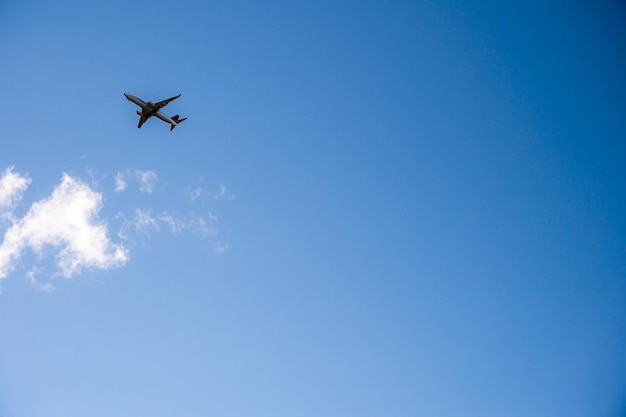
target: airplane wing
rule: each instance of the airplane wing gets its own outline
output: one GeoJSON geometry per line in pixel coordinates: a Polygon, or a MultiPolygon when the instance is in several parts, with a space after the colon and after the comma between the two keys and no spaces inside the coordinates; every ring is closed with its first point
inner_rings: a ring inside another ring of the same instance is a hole
{"type": "Polygon", "coordinates": [[[154,106],[157,110],[165,106],[171,102],[172,101],[180,97],[182,95],[180,94],[178,95],[165,100],[155,103],[154,102],[154,106]]]}
{"type": "Polygon", "coordinates": [[[142,113],[140,113],[140,119],[137,127],[140,128],[144,124],[147,119],[147,117],[142,113]]]}
{"type": "Polygon", "coordinates": [[[148,104],[139,98],[127,93],[124,93],[124,96],[130,101],[139,106],[143,108],[144,107],[148,104]]]}

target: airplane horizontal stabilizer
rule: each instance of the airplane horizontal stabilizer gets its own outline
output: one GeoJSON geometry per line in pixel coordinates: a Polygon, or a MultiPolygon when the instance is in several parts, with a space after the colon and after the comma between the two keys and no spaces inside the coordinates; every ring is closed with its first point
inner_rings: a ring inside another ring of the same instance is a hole
{"type": "Polygon", "coordinates": [[[179,119],[179,115],[176,115],[171,118],[175,123],[173,124],[171,124],[170,131],[174,129],[174,127],[186,120],[188,118],[179,119]]]}
{"type": "Polygon", "coordinates": [[[172,118],[173,122],[174,121],[170,127],[170,132],[177,126],[181,123],[188,119],[186,117],[181,119],[177,118],[180,117],[177,115],[173,117],[172,118]]]}

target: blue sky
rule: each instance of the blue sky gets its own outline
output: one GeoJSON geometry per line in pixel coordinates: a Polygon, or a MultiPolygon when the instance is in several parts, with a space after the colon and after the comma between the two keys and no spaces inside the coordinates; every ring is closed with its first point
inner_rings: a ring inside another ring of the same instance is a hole
{"type": "Polygon", "coordinates": [[[0,180],[0,416],[139,416],[623,416],[626,412],[626,78],[626,9],[620,1],[470,1],[198,2],[64,2],[54,1],[0,2],[0,79],[2,83],[0,180]],[[190,119],[174,130],[155,118],[137,130],[136,107],[122,96],[125,91],[152,102],[183,93],[163,111],[190,119]]]}

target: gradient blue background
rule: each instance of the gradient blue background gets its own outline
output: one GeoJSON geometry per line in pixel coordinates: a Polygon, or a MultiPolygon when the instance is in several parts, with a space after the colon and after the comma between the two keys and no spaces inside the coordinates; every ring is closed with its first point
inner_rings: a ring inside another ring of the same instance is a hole
{"type": "Polygon", "coordinates": [[[113,226],[118,207],[144,206],[194,210],[183,194],[185,187],[227,188],[237,197],[230,201],[207,200],[203,208],[220,214],[219,239],[230,247],[218,256],[211,240],[192,234],[155,233],[131,249],[131,261],[119,269],[86,272],[70,281],[52,277],[54,292],[35,291],[27,282],[28,257],[0,286],[0,416],[326,416],[625,416],[626,407],[626,6],[621,1],[273,1],[89,2],[51,1],[0,1],[1,171],[11,166],[34,180],[24,199],[31,202],[48,196],[64,172],[93,183],[105,200],[100,216],[113,226]],[[136,197],[113,194],[115,173],[131,169],[154,170],[171,192],[136,197]],[[164,111],[190,118],[170,134],[168,125],[151,119],[138,131],[136,108],[122,96],[125,91],[154,102],[182,92],[164,111]]]}

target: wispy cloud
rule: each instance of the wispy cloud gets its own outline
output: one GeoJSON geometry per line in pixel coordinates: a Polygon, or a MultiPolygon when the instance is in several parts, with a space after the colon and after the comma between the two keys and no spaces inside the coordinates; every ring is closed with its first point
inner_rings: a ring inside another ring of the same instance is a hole
{"type": "MultiPolygon", "coordinates": [[[[212,192],[201,186],[183,186],[183,194],[189,197],[187,201],[180,202],[190,204],[188,211],[177,209],[158,209],[150,207],[136,207],[130,210],[121,210],[114,218],[121,222],[117,236],[128,243],[147,238],[163,231],[168,231],[174,235],[189,233],[199,235],[204,238],[216,238],[219,231],[218,225],[219,221],[217,213],[211,210],[198,210],[198,208],[217,200],[231,201],[235,199],[235,195],[225,185],[221,184],[217,192],[212,192]],[[201,211],[204,214],[196,214],[201,211]]],[[[128,189],[133,189],[143,193],[164,192],[165,189],[155,189],[159,182],[156,170],[126,169],[128,170],[118,172],[115,178],[115,192],[119,193],[128,189]],[[139,184],[135,189],[134,184],[139,184]]],[[[214,245],[214,252],[223,253],[230,247],[226,244],[221,243],[214,245]]]]}
{"type": "Polygon", "coordinates": [[[128,240],[131,233],[132,232],[138,233],[144,235],[149,235],[151,231],[159,231],[160,227],[159,222],[154,218],[149,210],[136,208],[133,214],[130,218],[122,212],[117,213],[116,219],[122,219],[122,225],[119,230],[118,235],[121,239],[128,240]]]}
{"type": "Polygon", "coordinates": [[[120,172],[119,171],[116,175],[115,180],[115,187],[114,192],[117,193],[123,192],[127,187],[127,182],[126,182],[124,173],[120,172]]]}
{"type": "Polygon", "coordinates": [[[153,214],[151,210],[135,209],[133,215],[129,218],[122,213],[118,213],[117,219],[122,219],[123,223],[118,236],[123,239],[127,240],[132,232],[147,236],[153,232],[157,232],[161,231],[162,227],[166,227],[171,233],[176,235],[185,232],[189,232],[196,233],[203,237],[212,237],[217,235],[218,229],[214,226],[215,220],[209,214],[206,218],[191,213],[183,217],[170,214],[166,212],[156,215],[153,214]]]}
{"type": "MultiPolygon", "coordinates": [[[[44,249],[51,248],[56,252],[55,259],[60,275],[69,278],[80,273],[85,268],[107,269],[125,264],[129,260],[128,252],[123,245],[112,243],[108,237],[106,223],[98,221],[98,214],[102,207],[102,195],[92,190],[88,185],[64,173],[61,182],[48,198],[34,203],[23,218],[14,221],[11,227],[6,232],[0,248],[0,279],[5,278],[15,267],[25,249],[30,249],[41,258],[44,254],[44,249]]],[[[11,179],[12,171],[7,169],[0,183],[16,184],[15,178],[11,179]]],[[[25,187],[13,186],[12,190],[20,190],[25,187]]]]}
{"type": "Polygon", "coordinates": [[[142,193],[151,194],[154,190],[156,184],[158,180],[157,174],[155,170],[144,171],[139,169],[133,171],[131,170],[122,171],[118,172],[115,177],[115,184],[114,193],[121,193],[127,189],[130,180],[135,180],[139,182],[139,191],[142,193]]]}
{"type": "Polygon", "coordinates": [[[231,193],[224,185],[220,185],[220,189],[219,192],[213,197],[217,200],[224,200],[222,199],[230,200],[234,200],[235,198],[235,194],[231,193]]]}
{"type": "Polygon", "coordinates": [[[218,254],[222,254],[228,250],[230,248],[228,244],[225,244],[221,242],[216,242],[214,248],[216,253],[218,254]]]}
{"type": "Polygon", "coordinates": [[[137,177],[140,182],[140,192],[149,194],[153,192],[155,184],[157,180],[157,173],[153,170],[146,171],[136,170],[135,172],[137,177]]]}
{"type": "Polygon", "coordinates": [[[185,188],[185,194],[189,196],[190,201],[195,201],[200,200],[205,201],[210,199],[215,200],[234,200],[236,196],[224,184],[220,184],[218,191],[207,189],[200,186],[194,188],[190,186],[185,188]]]}
{"type": "Polygon", "coordinates": [[[31,270],[27,272],[25,276],[33,288],[37,290],[47,292],[52,291],[55,287],[50,283],[42,283],[35,277],[43,270],[37,266],[34,266],[31,270]]]}
{"type": "Polygon", "coordinates": [[[202,191],[203,191],[201,187],[198,187],[189,193],[192,195],[190,197],[192,201],[198,199],[202,193],[202,191]]]}

